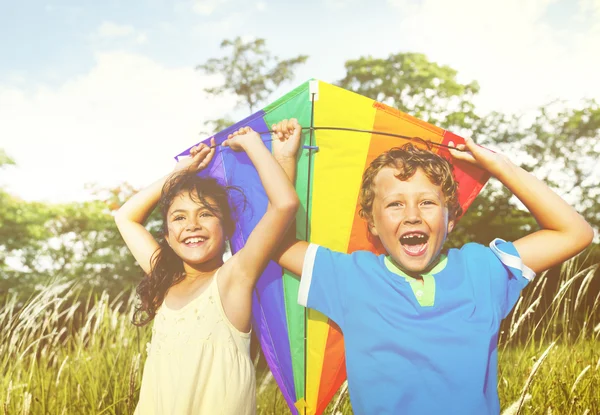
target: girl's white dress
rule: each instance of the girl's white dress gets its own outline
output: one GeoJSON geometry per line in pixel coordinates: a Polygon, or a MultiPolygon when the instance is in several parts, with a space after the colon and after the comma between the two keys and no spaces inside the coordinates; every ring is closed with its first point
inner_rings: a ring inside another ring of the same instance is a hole
{"type": "Polygon", "coordinates": [[[171,310],[163,303],[155,317],[151,343],[148,344],[148,354],[144,369],[139,401],[135,411],[135,415],[171,415],[200,414],[249,415],[254,414],[256,409],[255,394],[255,372],[250,356],[250,333],[242,333],[232,325],[224,313],[217,285],[218,271],[207,288],[196,298],[179,310],[171,310]]]}

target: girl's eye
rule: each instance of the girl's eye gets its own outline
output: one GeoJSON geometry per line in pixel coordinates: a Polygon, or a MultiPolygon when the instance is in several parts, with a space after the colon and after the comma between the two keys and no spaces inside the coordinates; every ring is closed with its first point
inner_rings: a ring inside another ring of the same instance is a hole
{"type": "Polygon", "coordinates": [[[209,212],[203,212],[198,216],[203,217],[212,217],[213,215],[209,212]]]}
{"type": "Polygon", "coordinates": [[[183,216],[177,216],[173,218],[173,221],[177,221],[185,219],[183,216]]]}

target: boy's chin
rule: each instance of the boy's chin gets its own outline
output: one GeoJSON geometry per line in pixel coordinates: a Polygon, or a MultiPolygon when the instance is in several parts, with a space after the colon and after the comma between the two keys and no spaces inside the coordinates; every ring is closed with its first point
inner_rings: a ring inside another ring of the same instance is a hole
{"type": "Polygon", "coordinates": [[[439,259],[439,253],[432,257],[426,254],[419,258],[410,257],[406,258],[402,256],[399,258],[395,258],[396,263],[400,266],[400,268],[408,274],[418,274],[418,275],[426,273],[432,269],[437,263],[439,259]]]}

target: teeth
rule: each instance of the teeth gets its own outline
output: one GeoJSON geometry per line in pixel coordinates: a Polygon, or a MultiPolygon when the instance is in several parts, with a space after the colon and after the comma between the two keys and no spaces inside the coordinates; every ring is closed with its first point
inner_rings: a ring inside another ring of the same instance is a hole
{"type": "Polygon", "coordinates": [[[186,245],[187,244],[191,244],[200,242],[204,242],[206,240],[205,238],[197,237],[192,237],[194,238],[189,238],[185,240],[186,245]]]}
{"type": "Polygon", "coordinates": [[[402,236],[401,239],[407,240],[412,238],[416,238],[425,239],[426,237],[426,235],[419,233],[410,233],[402,236]]]}

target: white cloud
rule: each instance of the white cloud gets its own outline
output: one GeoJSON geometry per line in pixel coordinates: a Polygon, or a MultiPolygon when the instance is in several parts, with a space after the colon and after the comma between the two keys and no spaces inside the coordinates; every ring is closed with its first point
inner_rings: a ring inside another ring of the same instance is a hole
{"type": "Polygon", "coordinates": [[[325,6],[329,8],[335,10],[340,10],[345,8],[355,3],[355,0],[325,0],[325,6]]]}
{"type": "Polygon", "coordinates": [[[262,11],[266,10],[267,6],[267,3],[263,1],[260,1],[256,3],[256,9],[260,11],[262,11]]]}
{"type": "Polygon", "coordinates": [[[111,39],[115,38],[126,37],[135,34],[135,29],[130,25],[121,25],[111,22],[103,22],[100,26],[97,31],[97,35],[101,38],[106,38],[111,39]]]}
{"type": "Polygon", "coordinates": [[[227,0],[194,0],[192,10],[196,13],[204,16],[208,16],[212,14],[218,7],[227,2],[227,0]]]}
{"type": "MultiPolygon", "coordinates": [[[[431,60],[448,64],[458,70],[463,80],[477,79],[482,87],[481,106],[486,109],[511,110],[526,110],[558,98],[573,100],[583,97],[600,97],[600,83],[595,82],[595,74],[600,73],[600,57],[596,51],[600,42],[600,19],[591,19],[592,23],[583,33],[572,30],[553,28],[546,19],[548,8],[557,0],[506,0],[501,2],[488,0],[457,0],[450,2],[442,0],[387,0],[396,7],[402,18],[399,25],[400,38],[410,39],[412,50],[425,52],[431,60]]],[[[580,0],[580,10],[598,10],[598,0],[580,0]]]]}
{"type": "Polygon", "coordinates": [[[95,67],[88,73],[54,88],[42,85],[32,88],[0,86],[0,145],[19,165],[1,173],[10,190],[24,198],[55,201],[83,199],[85,183],[97,183],[103,186],[114,185],[126,181],[138,186],[146,185],[171,169],[174,163],[173,156],[202,139],[198,134],[205,120],[221,117],[236,103],[232,96],[207,97],[202,89],[218,81],[189,68],[168,68],[143,56],[119,52],[97,54],[95,67]]]}
{"type": "Polygon", "coordinates": [[[105,21],[93,32],[89,38],[97,45],[108,45],[117,42],[121,43],[125,42],[136,45],[147,43],[147,35],[137,30],[131,25],[121,25],[113,22],[105,21]]]}

